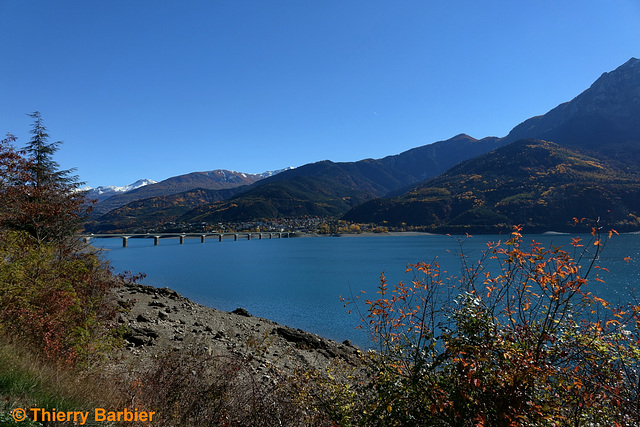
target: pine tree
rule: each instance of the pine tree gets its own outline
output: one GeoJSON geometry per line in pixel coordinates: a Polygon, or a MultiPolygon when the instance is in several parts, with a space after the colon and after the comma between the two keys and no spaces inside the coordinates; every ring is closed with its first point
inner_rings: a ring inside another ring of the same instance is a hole
{"type": "Polygon", "coordinates": [[[44,185],[53,184],[64,185],[69,186],[73,189],[77,189],[82,183],[77,182],[78,177],[72,174],[75,169],[63,170],[59,170],[59,164],[52,159],[53,155],[57,152],[63,141],[48,142],[49,138],[46,127],[44,126],[40,111],[36,111],[28,115],[34,119],[30,133],[34,136],[24,149],[32,162],[31,168],[32,176],[32,183],[37,187],[44,185]]]}
{"type": "Polygon", "coordinates": [[[73,241],[73,237],[79,230],[84,219],[90,210],[87,206],[84,193],[78,189],[81,184],[71,170],[59,170],[59,164],[52,159],[61,142],[48,142],[49,136],[42,122],[41,114],[37,111],[29,115],[35,120],[31,130],[33,137],[22,151],[15,150],[10,143],[16,139],[11,136],[0,143],[0,167],[4,176],[0,183],[0,225],[5,228],[26,231],[39,243],[49,242],[66,245],[73,241]]]}

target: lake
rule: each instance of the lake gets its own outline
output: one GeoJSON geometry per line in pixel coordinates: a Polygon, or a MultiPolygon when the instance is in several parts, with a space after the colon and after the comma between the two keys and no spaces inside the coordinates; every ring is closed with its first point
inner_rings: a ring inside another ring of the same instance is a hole
{"type": "MultiPolygon", "coordinates": [[[[252,315],[267,318],[281,324],[303,329],[337,341],[348,339],[363,348],[368,346],[369,338],[364,331],[354,329],[360,322],[357,314],[349,315],[340,299],[365,289],[368,298],[375,298],[380,275],[383,271],[391,286],[401,280],[410,281],[412,276],[404,272],[408,263],[438,260],[443,270],[453,273],[460,272],[460,258],[454,255],[460,250],[454,237],[438,235],[365,235],[361,236],[238,240],[226,239],[222,242],[212,238],[203,243],[198,239],[186,239],[182,245],[175,239],[161,239],[158,246],[153,246],[153,239],[129,239],[129,246],[123,249],[121,238],[93,239],[92,245],[106,249],[105,255],[117,272],[130,271],[134,273],[142,272],[147,275],[142,283],[159,287],[167,286],[198,303],[228,312],[242,306],[252,315]]],[[[636,300],[635,289],[640,283],[640,234],[624,234],[611,238],[598,262],[611,271],[601,276],[607,281],[604,285],[590,281],[590,290],[609,301],[620,303],[636,300]],[[631,263],[623,261],[626,256],[632,257],[631,263]]],[[[463,248],[469,260],[478,260],[488,241],[495,241],[506,236],[475,236],[464,241],[463,248]]],[[[545,234],[541,235],[525,235],[525,243],[534,238],[546,245],[569,247],[570,235],[545,234]]],[[[592,236],[579,236],[587,239],[592,236]]]]}

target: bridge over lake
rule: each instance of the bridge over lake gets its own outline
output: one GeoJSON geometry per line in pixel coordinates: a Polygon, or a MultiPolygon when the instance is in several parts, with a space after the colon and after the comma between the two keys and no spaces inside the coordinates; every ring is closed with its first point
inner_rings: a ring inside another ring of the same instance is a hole
{"type": "Polygon", "coordinates": [[[79,237],[86,243],[90,243],[91,239],[96,238],[121,238],[123,247],[127,247],[130,238],[145,239],[153,239],[154,245],[158,245],[160,239],[178,239],[180,244],[184,244],[185,238],[200,238],[201,243],[205,243],[206,239],[209,237],[217,238],[220,243],[226,238],[235,240],[244,239],[250,240],[253,238],[263,239],[263,237],[268,239],[277,238],[290,238],[290,232],[253,232],[231,233],[212,232],[210,233],[142,233],[120,234],[83,234],[79,237]]]}

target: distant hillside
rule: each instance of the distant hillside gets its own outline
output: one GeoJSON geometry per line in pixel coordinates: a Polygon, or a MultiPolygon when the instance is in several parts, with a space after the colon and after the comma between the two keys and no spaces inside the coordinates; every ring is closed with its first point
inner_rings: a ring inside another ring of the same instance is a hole
{"type": "Polygon", "coordinates": [[[224,170],[214,170],[206,172],[196,172],[169,178],[163,181],[141,187],[128,192],[111,197],[97,204],[94,209],[93,214],[93,219],[133,201],[154,197],[171,195],[199,188],[203,189],[218,190],[233,188],[245,185],[249,185],[262,179],[270,174],[248,174],[239,172],[224,170]]]}
{"type": "Polygon", "coordinates": [[[489,137],[478,140],[466,134],[460,134],[445,141],[441,141],[415,148],[396,155],[388,156],[379,160],[382,164],[396,171],[401,171],[410,175],[418,182],[439,175],[460,162],[488,152],[502,145],[499,137],[489,137]]]}
{"type": "Polygon", "coordinates": [[[186,213],[179,219],[183,222],[206,222],[245,221],[260,218],[272,218],[314,216],[327,217],[338,216],[353,206],[372,198],[372,193],[341,185],[333,180],[327,180],[320,178],[299,176],[292,179],[265,184],[223,202],[214,203],[200,206],[186,213]]]}
{"type": "Polygon", "coordinates": [[[401,176],[394,176],[393,172],[376,160],[365,160],[357,163],[336,163],[325,161],[307,165],[280,174],[276,177],[266,179],[247,191],[222,202],[201,206],[182,216],[181,220],[185,222],[212,222],[303,216],[339,216],[355,205],[377,196],[385,194],[392,188],[406,184],[412,181],[411,177],[405,174],[401,176]]]}
{"type": "Polygon", "coordinates": [[[237,192],[237,188],[219,190],[195,189],[173,195],[159,196],[134,201],[113,210],[101,216],[99,221],[90,221],[85,224],[85,232],[97,233],[112,232],[125,232],[138,231],[163,225],[174,221],[194,207],[224,199],[237,192]]]}
{"type": "Polygon", "coordinates": [[[523,224],[528,231],[567,230],[573,217],[601,218],[607,225],[623,229],[640,228],[640,174],[627,172],[626,168],[613,161],[602,161],[554,143],[536,140],[521,140],[504,147],[457,165],[442,175],[427,181],[402,196],[389,199],[376,199],[354,208],[343,217],[348,221],[385,223],[397,226],[402,224],[427,227],[435,231],[487,231],[510,228],[513,224],[523,224]]]}
{"type": "Polygon", "coordinates": [[[496,138],[489,138],[479,141],[465,135],[458,135],[452,139],[413,149],[403,153],[378,160],[368,159],[355,162],[336,163],[325,161],[309,164],[264,180],[254,185],[251,189],[225,201],[199,207],[181,217],[183,222],[212,222],[304,216],[340,216],[357,204],[419,182],[425,177],[434,176],[463,160],[493,149],[496,138]]]}

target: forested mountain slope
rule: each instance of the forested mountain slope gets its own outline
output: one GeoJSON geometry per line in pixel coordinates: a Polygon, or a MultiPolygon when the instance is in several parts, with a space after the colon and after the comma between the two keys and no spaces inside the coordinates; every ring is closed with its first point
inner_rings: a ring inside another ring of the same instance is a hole
{"type": "Polygon", "coordinates": [[[344,216],[344,220],[418,226],[437,231],[487,231],[495,229],[509,229],[512,225],[521,224],[529,231],[565,230],[571,227],[573,217],[598,219],[617,229],[634,229],[640,227],[640,174],[628,171],[626,167],[613,160],[601,160],[584,155],[572,149],[550,142],[529,139],[516,142],[460,164],[438,177],[426,181],[402,196],[386,199],[375,199],[354,208],[344,216]]]}

